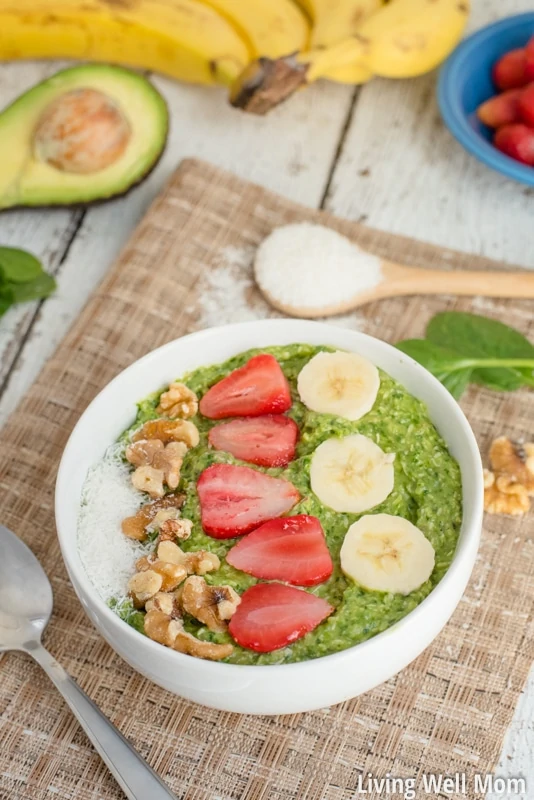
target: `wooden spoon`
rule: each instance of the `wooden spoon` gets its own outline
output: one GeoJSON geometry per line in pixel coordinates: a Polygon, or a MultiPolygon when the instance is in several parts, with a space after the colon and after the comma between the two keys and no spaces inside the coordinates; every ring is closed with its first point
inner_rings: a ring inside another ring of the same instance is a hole
{"type": "MultiPolygon", "coordinates": [[[[315,318],[346,313],[372,301],[384,298],[405,295],[422,295],[451,294],[472,296],[479,295],[490,297],[530,299],[534,299],[534,272],[464,271],[444,271],[406,266],[384,259],[381,263],[382,281],[371,288],[364,290],[333,305],[307,307],[288,305],[260,287],[261,291],[272,306],[285,314],[296,317],[315,318]]],[[[306,262],[302,261],[302,286],[310,279],[306,274],[306,262]]]]}

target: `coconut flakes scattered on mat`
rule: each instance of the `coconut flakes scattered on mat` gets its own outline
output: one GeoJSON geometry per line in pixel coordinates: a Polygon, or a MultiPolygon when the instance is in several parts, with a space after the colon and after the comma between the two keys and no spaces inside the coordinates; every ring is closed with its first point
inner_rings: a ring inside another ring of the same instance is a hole
{"type": "Polygon", "coordinates": [[[90,469],[83,488],[82,503],[78,520],[78,547],[81,560],[87,574],[101,598],[106,602],[115,597],[121,600],[127,596],[127,583],[134,571],[135,562],[144,552],[142,546],[122,533],[121,522],[125,517],[135,514],[140,505],[139,494],[132,486],[129,467],[121,459],[119,446],[115,445],[108,449],[103,459],[90,469]]]}
{"type": "MultiPolygon", "coordinates": [[[[213,268],[207,271],[199,289],[197,306],[195,310],[197,318],[197,330],[236,322],[259,320],[269,318],[282,318],[286,316],[274,310],[263,297],[256,284],[254,277],[254,261],[256,247],[227,247],[220,252],[219,257],[213,268]]],[[[353,312],[348,314],[327,318],[323,321],[339,326],[360,331],[363,327],[363,318],[357,313],[353,312]]]]}

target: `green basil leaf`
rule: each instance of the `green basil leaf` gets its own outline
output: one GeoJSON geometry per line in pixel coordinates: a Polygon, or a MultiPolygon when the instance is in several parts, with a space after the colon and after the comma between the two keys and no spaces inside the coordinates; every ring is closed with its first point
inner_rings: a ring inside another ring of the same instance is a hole
{"type": "Polygon", "coordinates": [[[56,288],[56,282],[52,275],[43,272],[31,281],[19,284],[10,284],[10,288],[13,293],[14,302],[19,303],[48,297],[56,288]]]}
{"type": "MultiPolygon", "coordinates": [[[[465,312],[443,312],[435,316],[430,322],[427,329],[427,336],[430,341],[443,347],[452,349],[466,357],[503,359],[510,358],[534,358],[534,346],[518,331],[497,320],[465,312]]],[[[532,379],[532,370],[525,369],[493,367],[473,370],[472,380],[493,389],[504,391],[511,391],[519,388],[532,379]]]]}
{"type": "Polygon", "coordinates": [[[25,283],[33,280],[39,276],[44,271],[40,261],[33,255],[23,250],[9,247],[0,247],[0,271],[6,281],[10,283],[25,283]]]}

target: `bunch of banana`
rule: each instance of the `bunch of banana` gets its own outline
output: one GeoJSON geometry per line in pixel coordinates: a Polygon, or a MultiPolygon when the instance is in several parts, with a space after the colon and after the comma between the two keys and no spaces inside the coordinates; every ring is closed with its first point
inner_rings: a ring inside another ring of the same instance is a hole
{"type": "Polygon", "coordinates": [[[206,84],[220,83],[230,86],[232,103],[261,114],[300,87],[322,77],[353,84],[366,82],[374,75],[405,77],[417,75],[435,67],[452,49],[460,37],[467,19],[468,0],[345,0],[15,0],[0,0],[0,60],[27,58],[71,58],[118,63],[159,72],[181,80],[206,84]]]}

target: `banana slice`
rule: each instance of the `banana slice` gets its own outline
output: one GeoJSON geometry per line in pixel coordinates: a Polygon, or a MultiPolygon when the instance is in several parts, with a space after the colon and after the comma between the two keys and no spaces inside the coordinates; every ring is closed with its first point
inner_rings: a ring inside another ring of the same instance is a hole
{"type": "Polygon", "coordinates": [[[417,589],[428,580],[433,570],[435,562],[435,554],[434,549],[421,530],[404,518],[385,514],[365,515],[348,529],[340,552],[341,568],[346,575],[368,590],[397,593],[406,595],[417,589]]]}
{"type": "Polygon", "coordinates": [[[298,378],[298,389],[301,400],[310,409],[317,412],[332,414],[354,421],[359,419],[371,410],[375,402],[380,384],[379,372],[375,365],[366,359],[354,353],[337,351],[332,353],[320,352],[311,359],[300,372],[298,378]]]}
{"type": "Polygon", "coordinates": [[[319,445],[312,456],[310,471],[311,485],[312,490],[323,504],[339,512],[360,513],[370,509],[384,501],[394,488],[394,453],[386,453],[370,439],[360,434],[355,434],[342,438],[328,439],[319,445]]]}

